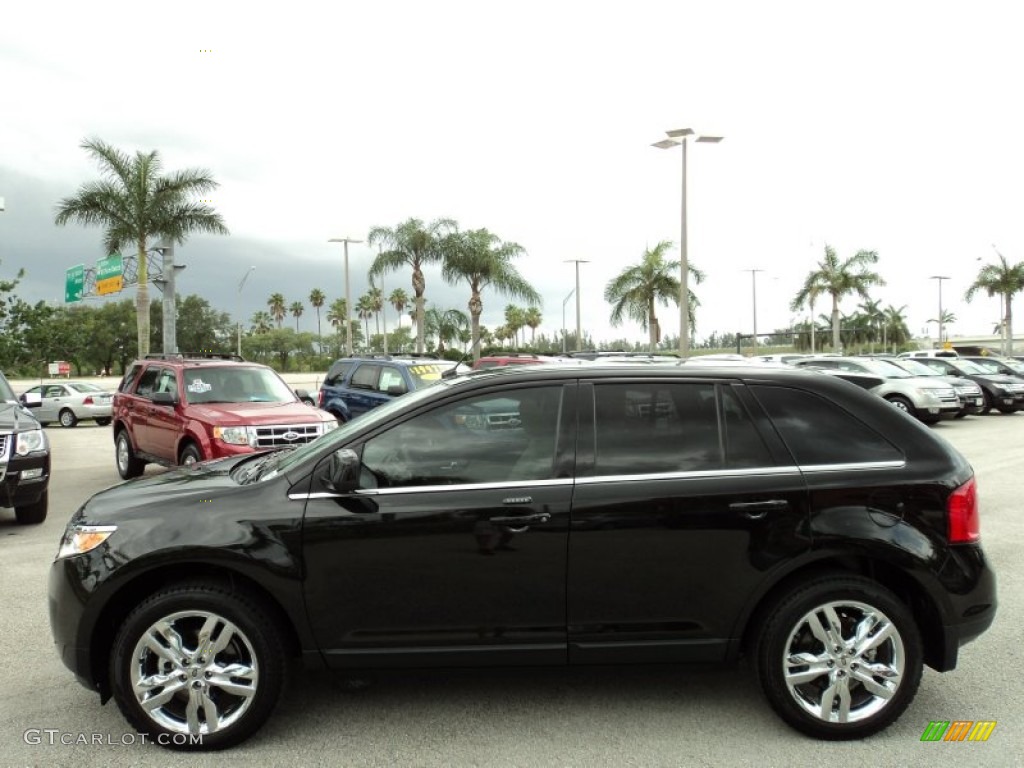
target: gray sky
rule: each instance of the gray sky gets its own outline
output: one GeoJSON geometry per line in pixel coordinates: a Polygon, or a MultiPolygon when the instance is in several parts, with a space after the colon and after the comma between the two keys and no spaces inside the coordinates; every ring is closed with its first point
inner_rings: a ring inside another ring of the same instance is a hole
{"type": "MultiPolygon", "coordinates": [[[[751,268],[757,268],[758,331],[789,324],[789,303],[828,241],[845,257],[862,248],[876,250],[888,285],[873,294],[885,305],[906,306],[910,329],[918,334],[938,312],[937,274],[946,275],[942,304],[957,315],[951,334],[990,333],[1000,311],[997,299],[962,300],[980,266],[995,259],[992,243],[1012,262],[1024,260],[1024,125],[1019,100],[1022,58],[1019,9],[1008,3],[893,2],[551,2],[240,3],[184,0],[165,6],[134,2],[7,4],[0,29],[0,183],[0,277],[25,266],[24,297],[62,300],[65,268],[102,257],[99,230],[52,225],[54,204],[98,174],[79,143],[96,136],[127,151],[159,149],[167,169],[204,166],[223,184],[212,200],[233,233],[229,238],[195,238],[179,250],[181,294],[197,293],[234,314],[238,282],[251,263],[257,266],[240,297],[246,319],[277,290],[291,303],[318,286],[332,299],[343,295],[341,250],[328,237],[364,237],[371,226],[444,216],[522,244],[529,253],[518,265],[544,296],[544,333],[561,327],[563,300],[575,283],[571,259],[581,258],[582,322],[600,338],[646,338],[636,323],[611,330],[602,293],[607,281],[660,240],[680,240],[680,151],[651,148],[672,127],[724,134],[720,145],[691,145],[689,175],[690,259],[709,276],[699,288],[698,338],[712,331],[751,331],[751,268]]],[[[469,293],[427,273],[427,300],[464,310],[469,293]]],[[[363,291],[371,252],[359,244],[350,249],[354,299],[363,291]]],[[[484,295],[484,324],[499,325],[505,297],[484,295]]],[[[678,333],[678,311],[661,309],[664,332],[678,333]]],[[[385,282],[411,291],[410,276],[401,272],[385,282]]],[[[316,329],[308,307],[301,327],[316,329]]]]}

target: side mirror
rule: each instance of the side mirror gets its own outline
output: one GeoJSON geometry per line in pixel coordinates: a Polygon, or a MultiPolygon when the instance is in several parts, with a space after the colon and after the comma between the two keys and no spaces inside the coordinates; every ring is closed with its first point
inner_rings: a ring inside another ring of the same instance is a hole
{"type": "Polygon", "coordinates": [[[175,394],[167,392],[157,392],[150,395],[151,399],[154,404],[165,405],[173,405],[177,402],[177,398],[175,394]]]}
{"type": "Polygon", "coordinates": [[[18,398],[22,405],[29,408],[36,408],[41,407],[42,401],[41,393],[36,392],[31,393],[24,393],[18,398]]]}
{"type": "Polygon", "coordinates": [[[331,490],[337,493],[348,493],[357,490],[360,470],[360,462],[358,454],[354,450],[347,448],[342,448],[337,450],[327,459],[329,466],[326,480],[331,490]]]}

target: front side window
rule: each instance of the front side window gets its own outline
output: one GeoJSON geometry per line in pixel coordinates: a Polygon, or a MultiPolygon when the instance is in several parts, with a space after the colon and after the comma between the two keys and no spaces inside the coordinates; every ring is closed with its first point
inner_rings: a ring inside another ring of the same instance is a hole
{"type": "Polygon", "coordinates": [[[480,395],[444,405],[406,421],[367,441],[363,448],[361,482],[366,487],[382,488],[483,483],[508,483],[553,479],[556,438],[561,418],[562,399],[560,387],[538,387],[493,394],[480,395]]]}
{"type": "Polygon", "coordinates": [[[900,461],[904,458],[901,452],[881,435],[832,402],[814,393],[785,387],[762,385],[753,385],[750,389],[762,404],[798,465],[824,465],[900,461]]]}
{"type": "Polygon", "coordinates": [[[392,366],[384,366],[381,370],[378,386],[380,391],[386,393],[404,393],[407,389],[400,371],[392,366]]]}
{"type": "Polygon", "coordinates": [[[143,397],[150,397],[156,390],[158,380],[163,369],[157,366],[150,366],[139,378],[136,394],[143,397]]]}

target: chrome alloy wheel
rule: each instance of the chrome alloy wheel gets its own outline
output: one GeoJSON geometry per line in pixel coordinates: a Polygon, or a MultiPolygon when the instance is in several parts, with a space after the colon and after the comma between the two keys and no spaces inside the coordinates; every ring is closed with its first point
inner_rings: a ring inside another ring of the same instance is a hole
{"type": "Polygon", "coordinates": [[[204,611],[181,611],[169,615],[151,625],[140,637],[133,651],[130,673],[132,690],[141,709],[157,725],[171,732],[205,736],[229,727],[242,718],[252,704],[259,681],[259,671],[252,643],[236,625],[216,614],[204,611]]]}
{"type": "Polygon", "coordinates": [[[907,661],[903,641],[893,621],[876,607],[860,602],[843,600],[825,603],[804,615],[790,633],[782,661],[785,682],[791,696],[804,711],[823,722],[834,723],[854,723],[873,717],[888,705],[902,682],[907,661]]]}

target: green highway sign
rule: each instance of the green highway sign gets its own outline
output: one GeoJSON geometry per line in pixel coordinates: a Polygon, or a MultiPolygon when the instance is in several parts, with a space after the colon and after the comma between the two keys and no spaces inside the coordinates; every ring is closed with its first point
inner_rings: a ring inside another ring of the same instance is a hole
{"type": "Polygon", "coordinates": [[[66,270],[65,297],[65,303],[69,303],[76,302],[81,300],[84,287],[85,273],[84,265],[78,265],[66,270]]]}
{"type": "Polygon", "coordinates": [[[96,269],[96,295],[102,295],[119,292],[123,289],[123,266],[121,254],[113,254],[98,261],[96,269]]]}

